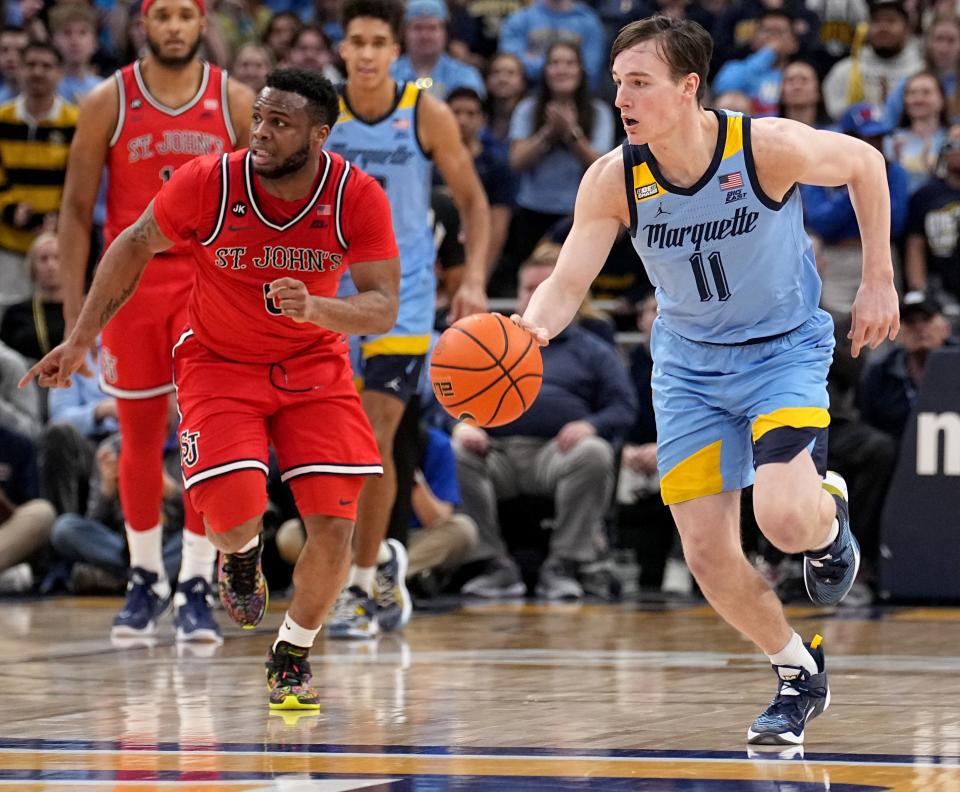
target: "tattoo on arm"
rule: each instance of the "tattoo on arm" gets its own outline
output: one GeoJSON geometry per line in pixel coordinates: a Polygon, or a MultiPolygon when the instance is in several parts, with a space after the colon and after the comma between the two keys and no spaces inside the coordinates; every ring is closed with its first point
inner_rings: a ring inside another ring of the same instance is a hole
{"type": "Polygon", "coordinates": [[[152,213],[153,212],[147,211],[138,219],[134,225],[129,228],[130,239],[139,244],[150,246],[151,240],[155,238],[160,233],[152,213]]]}
{"type": "Polygon", "coordinates": [[[138,272],[128,286],[118,295],[110,297],[100,316],[100,328],[104,327],[112,317],[134,292],[139,281],[141,273],[138,272]]]}

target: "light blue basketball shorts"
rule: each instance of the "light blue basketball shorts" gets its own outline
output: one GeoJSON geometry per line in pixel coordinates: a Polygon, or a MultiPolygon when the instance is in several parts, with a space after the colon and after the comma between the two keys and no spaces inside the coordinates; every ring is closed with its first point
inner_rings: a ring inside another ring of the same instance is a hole
{"type": "Polygon", "coordinates": [[[809,450],[821,475],[825,472],[829,402],[826,381],[834,350],[833,322],[829,314],[819,309],[807,321],[793,330],[766,341],[741,345],[718,345],[692,341],[670,331],[659,316],[654,323],[651,344],[654,363],[652,383],[657,432],[657,455],[663,501],[668,505],[716,493],[741,489],[753,483],[755,467],[768,462],[788,462],[804,449],[809,450]]]}

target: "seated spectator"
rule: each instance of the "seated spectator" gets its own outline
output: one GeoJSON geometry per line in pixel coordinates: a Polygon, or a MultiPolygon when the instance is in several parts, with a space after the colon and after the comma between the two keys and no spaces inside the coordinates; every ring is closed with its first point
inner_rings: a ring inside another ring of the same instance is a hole
{"type": "Polygon", "coordinates": [[[300,28],[293,37],[285,66],[297,67],[320,72],[336,85],[342,80],[342,76],[333,63],[334,57],[330,40],[322,30],[311,25],[307,25],[300,28]]]}
{"type": "Polygon", "coordinates": [[[816,13],[808,9],[804,0],[743,0],[718,10],[719,15],[712,31],[715,44],[713,61],[715,68],[719,68],[729,60],[746,58],[750,53],[756,32],[765,11],[782,9],[791,16],[801,52],[809,53],[815,50],[819,34],[820,20],[816,13]]]}
{"type": "Polygon", "coordinates": [[[67,102],[77,105],[102,79],[91,61],[97,49],[97,30],[98,20],[96,11],[87,4],[71,3],[59,3],[51,9],[49,15],[52,42],[63,58],[63,76],[56,91],[67,102]]]}
{"type": "Polygon", "coordinates": [[[267,75],[273,67],[271,52],[264,46],[254,43],[248,43],[241,46],[238,50],[231,69],[231,75],[240,82],[248,86],[257,94],[264,87],[267,75]]]}
{"type": "MultiPolygon", "coordinates": [[[[51,504],[38,498],[38,486],[35,448],[30,439],[0,425],[0,573],[7,572],[28,560],[48,544],[55,514],[51,504]]],[[[23,591],[31,587],[35,577],[29,567],[20,567],[13,576],[17,582],[12,588],[23,591]]],[[[7,589],[11,587],[8,578],[7,589]]]]}
{"type": "Polygon", "coordinates": [[[936,174],[910,198],[905,255],[905,280],[907,290],[943,290],[953,302],[960,302],[960,204],[960,125],[951,127],[940,150],[939,163],[936,169],[936,174]]]}
{"type": "Polygon", "coordinates": [[[740,91],[750,98],[752,105],[752,115],[763,116],[775,114],[779,100],[783,70],[789,59],[797,53],[799,45],[790,14],[782,9],[765,9],[761,14],[752,43],[753,54],[741,60],[729,60],[722,66],[714,79],[713,88],[715,92],[740,91]]]}
{"type": "MultiPolygon", "coordinates": [[[[817,264],[823,283],[821,305],[836,316],[848,315],[860,284],[862,269],[862,246],[856,217],[846,186],[830,187],[801,185],[805,220],[809,230],[817,236],[822,244],[818,253],[817,264]]],[[[840,121],[839,127],[842,132],[862,139],[882,151],[884,138],[893,130],[879,107],[864,102],[850,107],[840,121]]],[[[893,239],[899,239],[905,227],[908,206],[907,174],[899,164],[887,162],[887,176],[891,205],[891,234],[893,239]]]]}
{"type": "Polygon", "coordinates": [[[864,420],[900,442],[910,415],[915,406],[927,359],[931,352],[951,343],[952,328],[944,315],[941,301],[930,292],[913,291],[906,294],[901,304],[901,331],[893,347],[870,363],[864,374],[859,395],[859,407],[864,420]]]}
{"type": "MultiPolygon", "coordinates": [[[[926,28],[926,45],[924,55],[926,70],[938,78],[946,97],[947,113],[950,123],[960,122],[960,95],[957,91],[960,68],[960,20],[951,11],[950,15],[935,17],[926,28]]],[[[904,90],[909,76],[897,84],[891,92],[886,104],[886,112],[889,119],[899,119],[903,111],[904,90]]]]}
{"type": "Polygon", "coordinates": [[[516,107],[527,93],[527,83],[522,63],[516,55],[502,52],[494,55],[489,64],[486,77],[488,129],[493,137],[505,145],[509,145],[510,126],[513,113],[516,107]]]}
{"type": "Polygon", "coordinates": [[[461,138],[473,157],[474,164],[490,205],[490,239],[487,270],[488,279],[498,263],[507,237],[516,191],[515,177],[509,165],[507,148],[494,138],[487,128],[483,102],[479,94],[470,88],[462,87],[451,92],[447,100],[460,128],[461,138]]]}
{"type": "MultiPolygon", "coordinates": [[[[458,425],[453,435],[464,512],[478,524],[479,541],[465,561],[486,563],[483,572],[463,585],[462,593],[488,597],[519,596],[526,591],[516,563],[509,555],[497,518],[498,501],[525,495],[552,496],[556,513],[547,560],[540,569],[537,595],[550,599],[581,598],[584,592],[577,573],[596,558],[605,541],[603,516],[610,504],[615,478],[615,446],[619,446],[636,414],[636,398],[616,349],[573,323],[543,348],[544,378],[538,398],[523,416],[509,425],[486,430],[466,424],[458,425]]],[[[517,311],[523,313],[535,288],[550,275],[556,262],[540,261],[528,263],[521,269],[517,311]]]]}
{"type": "Polygon", "coordinates": [[[37,360],[63,341],[64,325],[62,306],[62,283],[56,234],[46,232],[37,237],[26,256],[33,287],[32,299],[9,307],[0,323],[0,340],[29,360],[37,360]]]}
{"type": "Polygon", "coordinates": [[[513,260],[511,269],[527,258],[548,229],[563,218],[572,214],[580,181],[588,166],[614,146],[614,121],[608,106],[593,97],[588,85],[579,50],[574,45],[558,42],[549,47],[539,89],[536,95],[523,100],[516,108],[511,124],[510,165],[520,175],[514,216],[508,248],[513,260]]]}
{"type": "Polygon", "coordinates": [[[17,96],[22,91],[22,56],[29,40],[28,34],[20,27],[12,25],[6,25],[0,32],[0,102],[8,102],[17,96]]]}
{"type": "MultiPolygon", "coordinates": [[[[104,591],[122,591],[127,577],[128,562],[123,515],[121,509],[118,486],[119,456],[122,452],[119,432],[103,440],[96,451],[95,464],[89,486],[90,497],[83,514],[68,513],[58,517],[53,525],[51,541],[57,555],[72,566],[69,585],[73,590],[97,587],[104,591]]],[[[168,455],[168,463],[163,475],[163,561],[169,581],[176,581],[180,565],[183,518],[181,486],[169,471],[176,467],[176,455],[168,455]]]]}
{"type": "Polygon", "coordinates": [[[32,439],[37,437],[40,431],[40,395],[32,383],[22,390],[17,385],[29,368],[27,362],[21,355],[0,342],[0,426],[32,439]]]}
{"type": "Polygon", "coordinates": [[[273,14],[263,36],[263,43],[271,52],[274,63],[278,66],[286,66],[288,55],[294,39],[303,24],[297,15],[288,11],[273,14]]]}
{"type": "Polygon", "coordinates": [[[898,121],[898,128],[885,140],[884,151],[888,161],[898,162],[908,173],[908,191],[911,196],[929,180],[937,163],[948,125],[946,98],[942,86],[935,75],[929,72],[920,72],[906,80],[903,96],[904,109],[898,121]]]}
{"type": "Polygon", "coordinates": [[[877,105],[885,104],[893,87],[902,80],[923,69],[923,61],[919,48],[911,35],[909,15],[902,0],[874,0],[870,7],[870,20],[865,42],[855,42],[850,56],[836,63],[824,79],[823,90],[826,107],[832,118],[839,119],[849,106],[865,101],[877,105]]]}
{"type": "Polygon", "coordinates": [[[391,68],[391,74],[396,81],[412,82],[438,99],[443,100],[454,90],[463,87],[470,88],[482,96],[486,94],[482,76],[475,67],[462,62],[447,54],[449,12],[444,0],[410,0],[405,11],[403,35],[405,53],[394,62],[391,68]]]}
{"type": "Polygon", "coordinates": [[[810,63],[803,60],[794,60],[785,67],[783,71],[779,104],[776,115],[818,128],[824,128],[831,126],[832,122],[824,104],[819,77],[815,69],[810,63]]]}
{"type": "Polygon", "coordinates": [[[535,0],[527,6],[508,16],[501,27],[499,49],[514,54],[522,61],[527,79],[531,82],[539,80],[544,70],[550,51],[555,44],[563,42],[578,49],[584,58],[583,67],[592,90],[597,90],[608,75],[608,66],[604,49],[605,35],[599,16],[590,6],[579,0],[535,0]]]}

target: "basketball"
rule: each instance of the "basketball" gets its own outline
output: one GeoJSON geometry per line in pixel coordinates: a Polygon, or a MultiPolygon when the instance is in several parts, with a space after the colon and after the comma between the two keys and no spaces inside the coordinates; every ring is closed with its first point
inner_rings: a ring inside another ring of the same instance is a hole
{"type": "Polygon", "coordinates": [[[434,350],[430,368],[431,384],[438,401],[449,414],[458,419],[482,427],[500,426],[516,420],[530,407],[540,390],[542,379],[542,360],[539,347],[531,335],[500,314],[484,313],[463,318],[444,331],[434,350]]]}

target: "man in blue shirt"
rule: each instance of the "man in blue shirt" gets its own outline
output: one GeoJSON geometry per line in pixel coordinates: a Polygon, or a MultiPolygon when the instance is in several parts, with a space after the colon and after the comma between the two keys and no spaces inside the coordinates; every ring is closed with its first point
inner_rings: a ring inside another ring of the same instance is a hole
{"type": "Polygon", "coordinates": [[[477,69],[452,57],[446,53],[449,12],[443,0],[411,0],[406,9],[404,31],[405,54],[396,60],[391,69],[391,75],[396,81],[415,82],[419,87],[442,101],[452,91],[460,87],[471,88],[483,97],[485,93],[484,80],[477,69]]]}

